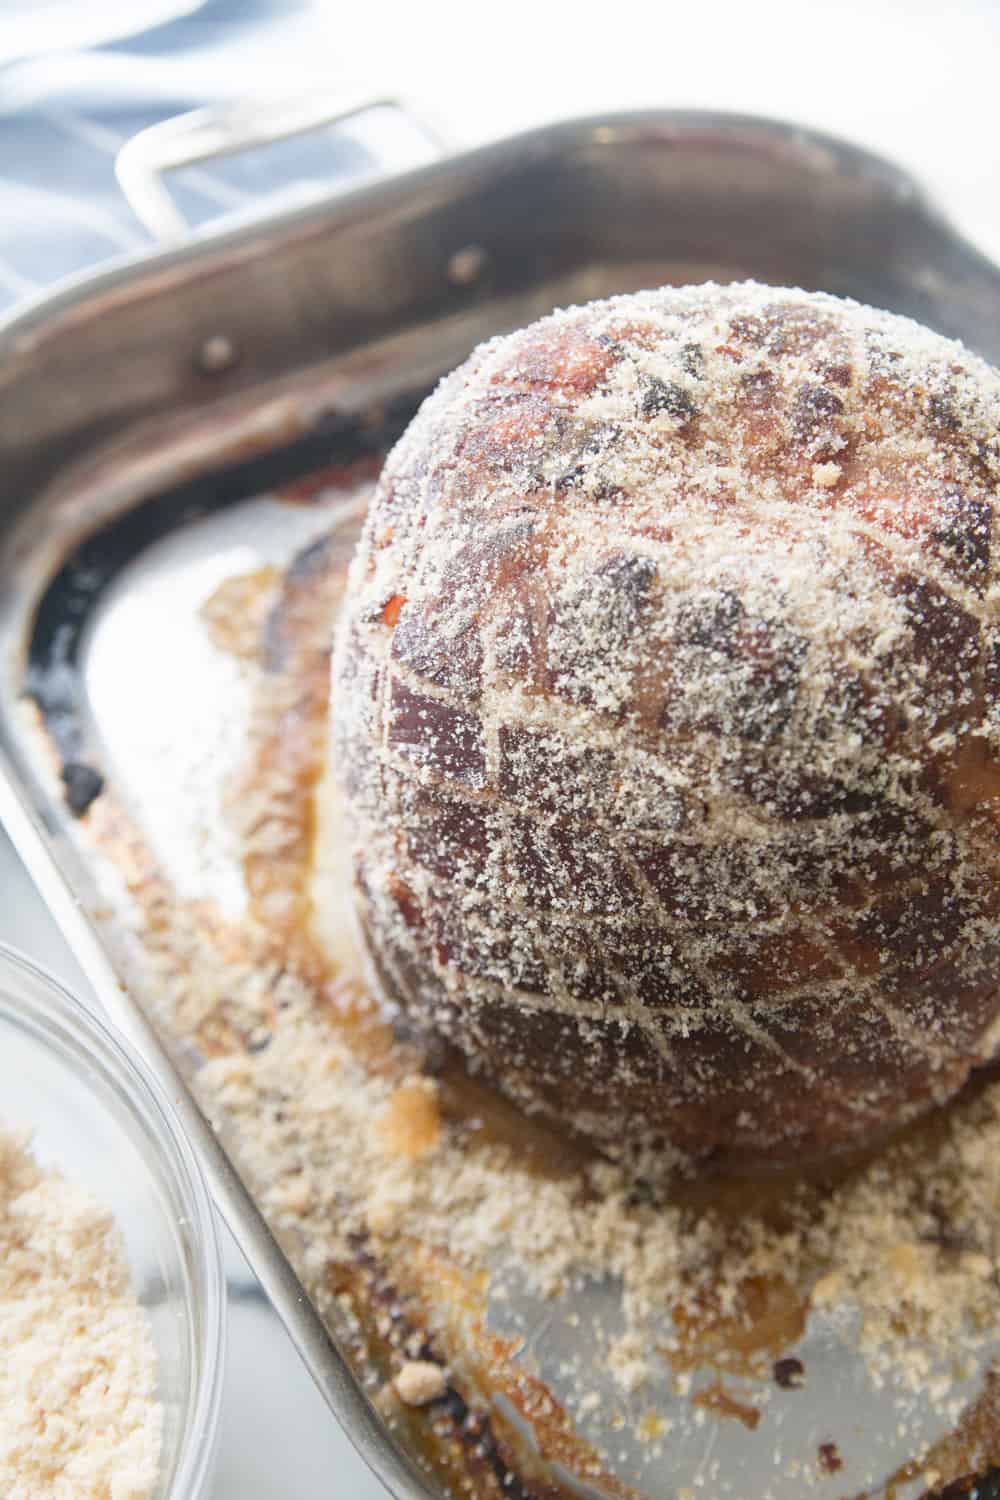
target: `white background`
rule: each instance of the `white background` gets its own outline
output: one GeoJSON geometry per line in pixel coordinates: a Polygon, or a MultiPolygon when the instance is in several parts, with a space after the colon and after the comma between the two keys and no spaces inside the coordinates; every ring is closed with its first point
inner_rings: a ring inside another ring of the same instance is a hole
{"type": "MultiPolygon", "coordinates": [[[[528,125],[575,114],[645,106],[696,106],[762,113],[833,131],[894,157],[920,177],[968,236],[1000,259],[1000,142],[997,78],[1000,67],[1000,0],[810,3],[804,0],[677,4],[606,0],[598,7],[525,0],[427,4],[351,0],[351,4],[275,5],[260,26],[254,48],[234,59],[223,38],[197,55],[197,78],[184,81],[207,99],[250,92],[310,89],[396,91],[457,145],[490,139],[528,125]]],[[[260,1303],[236,1251],[231,1249],[230,1355],[216,1500],[368,1500],[382,1493],[354,1458],[272,1317],[260,1303]]],[[[13,942],[79,985],[74,967],[0,832],[0,938],[13,942]]],[[[0,0],[0,60],[19,51],[13,5],[0,0]]]]}

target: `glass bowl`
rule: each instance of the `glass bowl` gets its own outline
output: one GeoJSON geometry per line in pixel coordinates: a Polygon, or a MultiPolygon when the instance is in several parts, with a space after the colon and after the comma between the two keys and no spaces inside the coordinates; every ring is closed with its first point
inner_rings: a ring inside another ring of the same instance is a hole
{"type": "Polygon", "coordinates": [[[134,1287],[148,1317],[157,1361],[158,1394],[163,1410],[162,1448],[155,1500],[199,1500],[206,1495],[214,1458],[223,1365],[224,1283],[214,1217],[200,1169],[160,1086],[119,1041],[54,979],[8,946],[0,944],[0,1129],[32,1132],[32,1151],[41,1164],[55,1166],[113,1214],[123,1237],[134,1287]]]}

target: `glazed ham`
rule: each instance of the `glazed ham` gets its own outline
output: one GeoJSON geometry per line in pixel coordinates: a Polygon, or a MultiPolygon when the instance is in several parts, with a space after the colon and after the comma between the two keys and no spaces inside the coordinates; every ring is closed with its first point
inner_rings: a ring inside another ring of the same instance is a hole
{"type": "Polygon", "coordinates": [[[335,655],[332,752],[348,808],[361,930],[379,986],[413,1023],[441,1034],[513,1098],[652,1173],[684,1157],[775,1165],[862,1146],[957,1089],[1000,1040],[1000,595],[992,542],[1000,482],[1000,377],[964,350],[908,321],[831,297],[747,285],[663,289],[564,311],[478,349],[426,402],[385,466],[354,564],[335,655]]]}

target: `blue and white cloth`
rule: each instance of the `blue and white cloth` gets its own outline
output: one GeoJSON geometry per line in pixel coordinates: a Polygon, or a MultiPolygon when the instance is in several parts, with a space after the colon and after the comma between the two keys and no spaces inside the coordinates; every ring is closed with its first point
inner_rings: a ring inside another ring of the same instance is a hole
{"type": "MultiPolygon", "coordinates": [[[[60,279],[148,245],[149,236],[125,200],[113,171],[117,152],[127,139],[143,128],[206,104],[327,87],[334,100],[346,81],[335,60],[335,12],[314,0],[81,0],[0,0],[0,312],[60,279]]],[[[268,198],[300,196],[375,173],[387,164],[410,165],[431,155],[430,141],[414,126],[376,129],[374,115],[369,123],[333,128],[171,174],[170,188],[187,221],[195,227],[268,198]]]]}

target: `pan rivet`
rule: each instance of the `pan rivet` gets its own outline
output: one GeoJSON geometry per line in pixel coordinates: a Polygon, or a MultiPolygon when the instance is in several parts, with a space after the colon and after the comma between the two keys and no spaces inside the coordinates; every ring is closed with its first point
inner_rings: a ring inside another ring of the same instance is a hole
{"type": "Polygon", "coordinates": [[[206,339],[198,351],[197,362],[203,372],[209,374],[221,373],[229,369],[238,361],[238,350],[230,338],[218,333],[206,339]]]}
{"type": "Polygon", "coordinates": [[[488,262],[488,257],[485,250],[475,245],[469,245],[453,253],[448,262],[447,273],[449,279],[454,285],[465,286],[470,285],[478,279],[488,262]]]}

